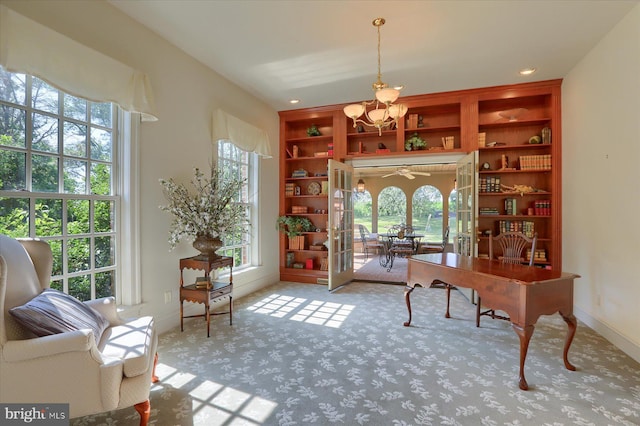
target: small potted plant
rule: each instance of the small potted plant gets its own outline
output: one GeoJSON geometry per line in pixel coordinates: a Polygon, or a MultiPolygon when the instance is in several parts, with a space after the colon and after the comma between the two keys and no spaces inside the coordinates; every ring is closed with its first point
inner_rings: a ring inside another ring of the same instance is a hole
{"type": "Polygon", "coordinates": [[[415,132],[405,142],[405,149],[406,151],[417,150],[421,150],[426,149],[427,145],[426,141],[422,138],[421,138],[417,132],[415,132]]]}
{"type": "Polygon", "coordinates": [[[290,216],[284,215],[277,218],[277,229],[284,233],[289,239],[289,249],[304,249],[305,242],[302,233],[312,231],[314,228],[313,224],[308,218],[299,216],[290,216]]]}

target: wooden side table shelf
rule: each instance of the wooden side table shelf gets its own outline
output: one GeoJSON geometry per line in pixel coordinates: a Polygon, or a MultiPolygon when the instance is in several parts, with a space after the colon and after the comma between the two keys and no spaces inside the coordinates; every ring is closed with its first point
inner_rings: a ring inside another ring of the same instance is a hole
{"type": "Polygon", "coordinates": [[[232,325],[232,313],[233,309],[232,300],[232,290],[233,286],[232,277],[233,258],[221,256],[210,257],[199,255],[180,259],[180,319],[181,331],[183,331],[183,322],[184,318],[200,317],[205,317],[207,325],[207,337],[210,337],[210,315],[229,314],[230,325],[232,325]],[[195,283],[188,285],[184,285],[183,269],[203,270],[206,280],[210,284],[206,287],[197,287],[195,283]],[[184,300],[195,303],[203,303],[205,306],[205,313],[198,315],[184,316],[183,305],[184,300]],[[230,267],[229,282],[210,282],[210,271],[226,267],[230,267]],[[223,299],[229,297],[229,312],[214,313],[210,312],[210,304],[223,299]]]}

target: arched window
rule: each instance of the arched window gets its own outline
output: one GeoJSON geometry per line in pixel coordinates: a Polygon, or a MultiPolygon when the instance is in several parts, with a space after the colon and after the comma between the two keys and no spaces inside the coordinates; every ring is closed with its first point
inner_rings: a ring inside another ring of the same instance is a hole
{"type": "Polygon", "coordinates": [[[425,185],[420,187],[414,192],[412,200],[412,224],[415,230],[425,234],[425,241],[442,241],[443,231],[443,200],[442,193],[436,187],[429,185],[425,185]]]}
{"type": "Polygon", "coordinates": [[[390,226],[403,223],[406,223],[406,197],[404,192],[400,188],[393,186],[382,189],[378,197],[378,228],[379,232],[385,232],[390,226]]]}
{"type": "MultiPolygon", "coordinates": [[[[363,225],[371,232],[373,228],[372,207],[372,198],[370,192],[366,190],[363,193],[357,192],[355,188],[353,192],[354,204],[354,225],[357,231],[359,225],[363,225]]],[[[356,233],[357,237],[360,234],[356,233]]]]}

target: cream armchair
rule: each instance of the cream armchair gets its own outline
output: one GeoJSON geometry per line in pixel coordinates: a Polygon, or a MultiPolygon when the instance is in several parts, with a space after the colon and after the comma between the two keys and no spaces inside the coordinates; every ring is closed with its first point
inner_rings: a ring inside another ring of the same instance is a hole
{"type": "Polygon", "coordinates": [[[71,418],[134,406],[141,417],[140,425],[146,425],[150,412],[149,397],[151,382],[156,380],[154,373],[158,338],[152,317],[143,317],[125,321],[118,316],[114,298],[104,298],[85,303],[99,312],[109,321],[97,343],[93,331],[84,329],[37,337],[16,320],[9,312],[11,308],[24,305],[49,287],[52,268],[52,255],[49,245],[45,242],[33,239],[16,240],[0,234],[0,403],[69,403],[71,418]]]}

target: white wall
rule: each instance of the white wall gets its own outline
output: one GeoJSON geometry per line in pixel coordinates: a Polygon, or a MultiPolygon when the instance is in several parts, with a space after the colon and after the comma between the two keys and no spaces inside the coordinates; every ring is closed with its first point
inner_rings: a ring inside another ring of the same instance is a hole
{"type": "Polygon", "coordinates": [[[640,5],[637,5],[607,36],[602,39],[564,79],[562,108],[563,118],[563,270],[577,273],[582,277],[576,281],[575,298],[576,316],[640,362],[640,221],[640,5]]]}
{"type": "MultiPolygon", "coordinates": [[[[260,189],[260,218],[252,227],[259,235],[263,266],[244,274],[234,274],[234,293],[236,298],[279,280],[278,254],[273,245],[278,239],[275,223],[278,207],[278,183],[278,116],[276,111],[185,54],[104,1],[4,1],[10,8],[82,43],[148,74],[154,91],[159,121],[141,124],[139,178],[140,184],[141,249],[142,313],[154,315],[161,332],[179,324],[178,305],[178,259],[196,254],[190,244],[184,243],[170,253],[167,241],[170,216],[157,208],[165,202],[158,179],[171,177],[186,182],[191,178],[194,167],[207,168],[213,153],[211,138],[211,114],[215,108],[220,107],[244,120],[268,131],[274,158],[261,160],[260,189]],[[172,295],[172,303],[165,304],[164,295],[169,290],[172,295]]],[[[202,311],[202,305],[187,304],[202,311]]]]}

